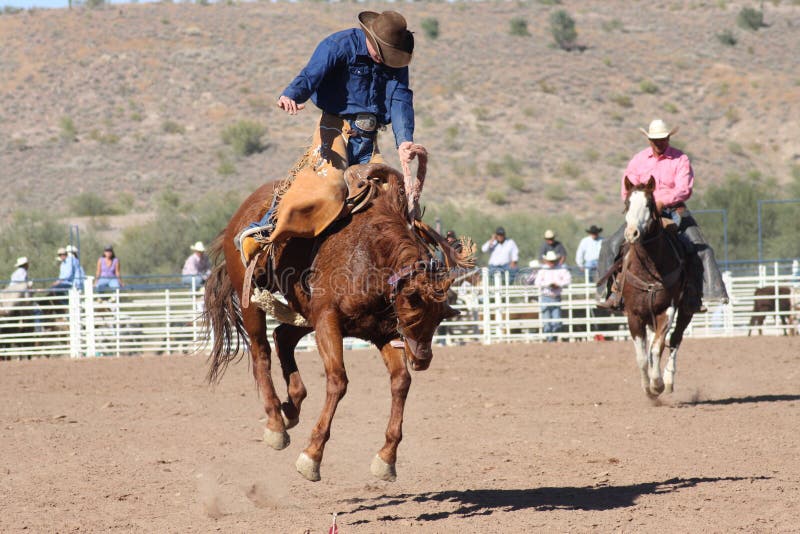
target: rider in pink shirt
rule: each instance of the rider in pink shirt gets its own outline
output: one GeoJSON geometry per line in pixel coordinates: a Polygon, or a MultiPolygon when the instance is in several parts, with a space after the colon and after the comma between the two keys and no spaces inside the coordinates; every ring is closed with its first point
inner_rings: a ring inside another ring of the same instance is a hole
{"type": "MultiPolygon", "coordinates": [[[[682,240],[686,245],[691,276],[687,295],[696,311],[704,311],[701,300],[703,296],[727,302],[728,297],[711,248],[705,240],[696,222],[686,208],[685,202],[691,197],[694,183],[694,174],[688,156],[669,145],[670,137],[677,129],[670,130],[662,120],[651,121],[648,131],[641,129],[648,139],[650,146],[638,153],[631,159],[621,180],[621,196],[624,201],[626,197],[624,182],[626,176],[634,185],[647,182],[652,175],[656,181],[655,197],[657,210],[665,217],[671,218],[676,224],[682,240]]],[[[625,226],[624,223],[615,234],[603,241],[598,264],[598,275],[602,277],[611,269],[620,253],[625,226]]],[[[600,307],[617,309],[622,306],[615,284],[611,284],[611,293],[605,301],[607,288],[604,282],[598,288],[602,301],[600,307]]]]}

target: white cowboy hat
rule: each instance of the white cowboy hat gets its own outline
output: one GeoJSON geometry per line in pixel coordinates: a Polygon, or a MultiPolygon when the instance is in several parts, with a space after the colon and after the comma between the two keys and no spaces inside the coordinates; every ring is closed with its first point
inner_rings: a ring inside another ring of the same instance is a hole
{"type": "Polygon", "coordinates": [[[71,253],[75,254],[78,253],[78,248],[70,244],[65,249],[66,253],[71,253]]]}
{"type": "Polygon", "coordinates": [[[67,254],[67,250],[63,247],[59,247],[57,251],[57,255],[63,255],[67,254]]]}
{"type": "Polygon", "coordinates": [[[204,252],[205,248],[202,242],[203,241],[197,241],[195,244],[190,247],[190,250],[197,252],[204,252]]]}
{"type": "Polygon", "coordinates": [[[29,263],[29,261],[27,257],[18,257],[14,266],[15,268],[20,267],[29,263]]]}
{"type": "Polygon", "coordinates": [[[558,254],[553,250],[549,250],[543,257],[544,260],[547,261],[557,262],[560,258],[559,254],[558,254]]]}
{"type": "Polygon", "coordinates": [[[649,124],[648,131],[641,128],[638,129],[649,139],[665,139],[678,131],[678,127],[670,130],[665,122],[660,119],[655,119],[649,124]]]}
{"type": "Polygon", "coordinates": [[[554,239],[555,237],[555,235],[553,231],[549,229],[547,229],[544,234],[544,238],[547,239],[554,239]]]}
{"type": "Polygon", "coordinates": [[[541,267],[541,263],[538,260],[534,259],[529,262],[529,267],[534,268],[539,268],[541,267]]]}

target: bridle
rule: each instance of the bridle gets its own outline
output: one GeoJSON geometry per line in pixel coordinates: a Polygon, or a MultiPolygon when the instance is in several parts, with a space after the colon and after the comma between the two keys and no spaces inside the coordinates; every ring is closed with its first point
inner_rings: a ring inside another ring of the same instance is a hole
{"type": "Polygon", "coordinates": [[[401,290],[403,283],[410,279],[415,273],[426,272],[433,273],[442,271],[443,264],[431,256],[427,261],[423,260],[418,260],[412,264],[408,265],[393,273],[388,279],[388,283],[392,289],[390,296],[390,302],[394,305],[397,296],[401,290]]]}

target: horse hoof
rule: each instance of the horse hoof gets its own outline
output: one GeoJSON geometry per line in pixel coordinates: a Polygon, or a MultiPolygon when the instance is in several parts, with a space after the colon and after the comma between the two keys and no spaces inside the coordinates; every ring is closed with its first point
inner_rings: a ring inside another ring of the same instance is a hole
{"type": "Polygon", "coordinates": [[[651,381],[649,389],[653,394],[659,395],[663,392],[665,388],[665,384],[662,378],[658,377],[660,378],[651,381]]]}
{"type": "Polygon", "coordinates": [[[313,460],[303,451],[299,456],[296,462],[296,469],[303,477],[310,481],[315,482],[321,480],[320,471],[320,463],[313,460]]]}
{"type": "Polygon", "coordinates": [[[668,394],[669,394],[673,393],[674,389],[674,387],[673,383],[669,382],[668,381],[665,385],[664,392],[668,394]]]}
{"type": "Polygon", "coordinates": [[[264,431],[263,441],[276,450],[281,450],[286,448],[290,443],[290,437],[288,433],[284,431],[282,432],[277,432],[273,431],[266,427],[264,431]]]}
{"type": "Polygon", "coordinates": [[[396,473],[395,464],[388,464],[376,454],[371,464],[371,473],[376,477],[382,480],[392,482],[396,480],[396,473]]]}

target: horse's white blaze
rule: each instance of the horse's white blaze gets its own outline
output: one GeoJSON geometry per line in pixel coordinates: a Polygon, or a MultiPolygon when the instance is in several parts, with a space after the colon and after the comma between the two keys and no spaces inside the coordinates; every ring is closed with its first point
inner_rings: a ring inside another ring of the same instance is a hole
{"type": "Polygon", "coordinates": [[[650,217],[650,212],[647,201],[647,197],[643,191],[634,191],[629,198],[629,206],[626,215],[626,223],[625,238],[631,242],[635,241],[639,237],[643,235],[650,217]],[[634,237],[633,232],[638,229],[638,236],[634,237]]]}

